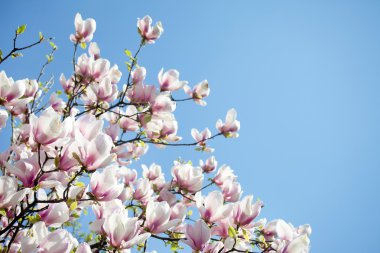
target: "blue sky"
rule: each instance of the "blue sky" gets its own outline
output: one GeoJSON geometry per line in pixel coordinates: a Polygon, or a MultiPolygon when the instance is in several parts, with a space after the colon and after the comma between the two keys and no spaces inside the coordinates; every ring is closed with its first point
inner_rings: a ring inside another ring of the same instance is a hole
{"type": "MultiPolygon", "coordinates": [[[[193,84],[208,78],[211,90],[207,108],[202,108],[191,103],[180,105],[176,113],[180,126],[180,134],[190,141],[190,128],[195,127],[201,129],[207,126],[213,129],[217,118],[223,118],[230,107],[236,108],[241,125],[240,138],[231,140],[221,138],[211,143],[216,149],[215,154],[220,164],[226,163],[234,169],[246,194],[254,194],[266,203],[261,216],[269,219],[282,218],[296,225],[310,223],[313,229],[311,252],[372,252],[378,238],[380,222],[377,216],[380,212],[379,198],[380,132],[380,31],[380,2],[359,0],[283,1],[150,1],[138,1],[1,1],[0,32],[0,48],[5,52],[9,49],[14,29],[21,24],[28,24],[27,30],[20,42],[27,42],[38,38],[39,30],[48,36],[54,36],[59,49],[52,64],[46,72],[47,76],[54,74],[57,82],[60,73],[70,74],[72,46],[68,39],[73,30],[73,21],[76,11],[97,20],[97,29],[94,40],[101,46],[102,56],[119,65],[126,76],[124,49],[137,50],[139,39],[136,30],[136,18],[149,14],[156,20],[162,20],[165,31],[162,37],[156,44],[146,47],[141,54],[140,63],[148,69],[148,83],[157,83],[157,74],[161,67],[179,69],[182,78],[193,84]]],[[[0,67],[15,78],[36,78],[50,46],[45,45],[25,52],[24,58],[9,61],[0,67]]],[[[149,163],[154,161],[162,165],[168,174],[172,160],[179,158],[196,160],[209,157],[187,148],[156,150],[153,146],[143,162],[149,163]]]]}

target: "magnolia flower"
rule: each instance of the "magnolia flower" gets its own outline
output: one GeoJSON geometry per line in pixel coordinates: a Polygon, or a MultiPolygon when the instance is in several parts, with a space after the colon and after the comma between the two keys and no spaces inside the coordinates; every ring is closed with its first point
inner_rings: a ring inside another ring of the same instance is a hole
{"type": "Polygon", "coordinates": [[[266,238],[271,239],[276,238],[280,238],[278,239],[289,241],[293,239],[294,230],[293,226],[292,226],[281,219],[278,219],[267,223],[263,230],[263,232],[266,238]]]}
{"type": "Polygon", "coordinates": [[[143,67],[138,67],[134,69],[131,74],[132,78],[133,85],[134,84],[142,84],[146,77],[146,69],[143,67]]]}
{"type": "Polygon", "coordinates": [[[24,187],[34,187],[34,181],[36,178],[40,170],[40,167],[38,163],[38,156],[37,154],[30,158],[24,159],[18,161],[14,164],[6,163],[6,166],[7,172],[11,173],[16,176],[22,182],[24,187]]]}
{"type": "Polygon", "coordinates": [[[233,211],[233,216],[236,224],[240,225],[242,227],[250,227],[250,226],[252,222],[260,213],[263,203],[260,201],[255,202],[257,203],[252,204],[253,197],[254,196],[250,195],[249,196],[245,196],[241,201],[235,204],[233,211]]]}
{"type": "Polygon", "coordinates": [[[228,111],[225,119],[225,123],[223,123],[221,119],[218,120],[216,124],[216,127],[219,131],[221,133],[226,137],[237,137],[240,135],[236,132],[238,132],[240,128],[240,123],[237,119],[236,121],[237,113],[235,109],[231,109],[229,110],[228,111]]]}
{"type": "Polygon", "coordinates": [[[157,95],[157,91],[155,86],[151,85],[146,85],[142,83],[135,83],[137,84],[132,87],[134,88],[127,91],[128,99],[133,103],[138,103],[145,104],[151,102],[153,102],[157,95]]]}
{"type": "Polygon", "coordinates": [[[75,17],[74,26],[75,24],[75,34],[71,34],[70,36],[70,40],[75,43],[83,43],[91,41],[93,37],[93,35],[96,29],[96,24],[95,20],[91,18],[84,20],[82,18],[81,14],[77,13],[75,17]]]}
{"type": "Polygon", "coordinates": [[[137,178],[137,171],[135,169],[131,169],[127,168],[124,167],[118,171],[118,177],[123,179],[123,181],[125,185],[128,185],[135,182],[137,178]]]}
{"type": "Polygon", "coordinates": [[[194,87],[191,91],[191,89],[188,85],[184,85],[183,90],[184,88],[185,93],[189,95],[196,103],[202,106],[206,106],[207,105],[206,101],[202,100],[204,98],[209,96],[210,91],[207,80],[203,80],[203,81],[194,86],[194,87]]]}
{"type": "Polygon", "coordinates": [[[307,235],[302,235],[298,237],[297,237],[288,244],[285,248],[283,252],[284,253],[308,253],[310,246],[309,248],[310,241],[307,235]]]}
{"type": "Polygon", "coordinates": [[[156,39],[160,37],[163,32],[163,28],[161,22],[157,22],[155,26],[154,27],[150,26],[152,25],[152,21],[151,17],[147,15],[140,20],[141,19],[138,19],[137,24],[138,30],[144,41],[148,43],[154,43],[156,39]]]}
{"type": "Polygon", "coordinates": [[[158,140],[171,141],[173,142],[181,140],[181,137],[177,136],[178,124],[174,116],[174,114],[170,113],[161,113],[157,115],[153,115],[151,119],[146,125],[146,129],[147,137],[153,140],[158,140]]]}
{"type": "Polygon", "coordinates": [[[222,186],[226,181],[230,180],[235,181],[237,177],[234,175],[233,171],[230,167],[226,165],[222,165],[219,169],[216,175],[213,179],[213,182],[219,186],[222,186]]]}
{"type": "Polygon", "coordinates": [[[99,168],[104,167],[108,165],[116,158],[116,154],[111,154],[111,151],[114,145],[111,137],[103,133],[99,133],[95,138],[90,141],[84,138],[79,134],[76,134],[76,138],[78,143],[79,154],[79,158],[83,166],[84,166],[89,170],[95,170],[99,168]]]}
{"type": "Polygon", "coordinates": [[[168,94],[159,94],[155,99],[152,105],[151,106],[151,110],[153,114],[165,113],[169,113],[173,112],[176,108],[176,103],[172,101],[168,94]]]}
{"type": "Polygon", "coordinates": [[[61,122],[61,117],[51,106],[41,114],[38,119],[33,113],[30,117],[31,132],[33,133],[33,137],[36,142],[43,145],[47,145],[65,137],[68,132],[71,128],[70,125],[70,121],[68,117],[65,121],[61,122]]]}
{"type": "Polygon", "coordinates": [[[59,80],[66,94],[70,94],[71,93],[73,89],[75,84],[72,78],[71,78],[67,80],[65,76],[63,75],[65,74],[61,74],[59,80]]]}
{"type": "Polygon", "coordinates": [[[8,114],[6,110],[0,109],[0,130],[6,126],[6,123],[8,118],[8,114]]]}
{"type": "Polygon", "coordinates": [[[139,128],[139,123],[137,119],[137,116],[138,112],[136,107],[132,105],[128,106],[124,114],[123,112],[120,113],[124,115],[120,118],[119,123],[120,128],[123,129],[124,132],[131,131],[137,131],[139,128]]]}
{"type": "Polygon", "coordinates": [[[171,69],[167,71],[164,73],[163,67],[158,74],[158,79],[160,86],[160,90],[163,91],[175,91],[180,89],[189,82],[186,81],[180,81],[179,78],[179,73],[177,70],[173,69],[171,69]]]}
{"type": "Polygon", "coordinates": [[[24,96],[27,97],[34,97],[36,94],[38,90],[38,84],[36,80],[27,80],[27,82],[25,82],[25,89],[24,96]]]}
{"type": "Polygon", "coordinates": [[[1,176],[0,179],[0,208],[7,208],[15,205],[19,203],[26,195],[30,190],[31,189],[25,189],[18,191],[18,188],[17,179],[13,177],[5,176],[1,176]]]}
{"type": "Polygon", "coordinates": [[[100,58],[95,60],[94,58],[90,57],[89,58],[86,54],[82,54],[78,59],[77,65],[75,70],[76,74],[82,77],[81,81],[86,84],[88,84],[94,81],[99,82],[109,74],[110,70],[110,63],[108,60],[100,58]]]}
{"type": "Polygon", "coordinates": [[[196,145],[201,147],[202,151],[208,152],[212,152],[215,150],[211,148],[206,146],[206,141],[211,138],[211,133],[209,129],[207,128],[206,128],[201,132],[200,133],[197,129],[193,128],[191,131],[191,134],[198,144],[196,145]]]}
{"type": "Polygon", "coordinates": [[[196,202],[196,205],[203,220],[207,221],[205,222],[213,223],[227,217],[231,214],[233,208],[232,204],[228,204],[224,205],[224,199],[222,193],[218,191],[212,191],[205,197],[202,196],[200,192],[197,193],[195,198],[196,202]]]}
{"type": "Polygon", "coordinates": [[[65,222],[69,220],[69,209],[66,204],[67,203],[61,202],[59,203],[48,204],[48,208],[47,209],[40,212],[39,213],[40,216],[42,221],[44,221],[47,226],[55,227],[59,227],[65,222]]]}
{"type": "Polygon", "coordinates": [[[52,93],[50,97],[50,98],[49,102],[51,106],[56,112],[61,113],[62,113],[64,108],[66,107],[66,103],[60,98],[58,97],[56,93],[52,93]]]}
{"type": "Polygon", "coordinates": [[[124,206],[120,199],[113,199],[109,201],[102,201],[97,204],[92,205],[92,209],[96,217],[96,220],[90,225],[90,229],[95,232],[99,232],[98,233],[102,231],[102,227],[104,223],[106,217],[110,215],[115,212],[118,212],[124,209],[124,206]]]}
{"type": "Polygon", "coordinates": [[[92,253],[91,247],[85,242],[83,243],[81,243],[77,248],[75,252],[76,253],[92,253]]]}
{"type": "Polygon", "coordinates": [[[78,242],[67,230],[63,229],[58,229],[53,232],[49,233],[46,237],[43,238],[39,244],[38,251],[38,253],[69,253],[73,251],[74,249],[78,244],[78,242]]]}
{"type": "Polygon", "coordinates": [[[128,217],[128,211],[124,209],[120,211],[113,213],[105,219],[103,226],[103,230],[107,236],[108,239],[111,246],[121,249],[126,249],[130,248],[135,245],[143,242],[150,237],[150,233],[145,233],[141,234],[140,225],[137,217],[131,218],[128,217]]]}
{"type": "Polygon", "coordinates": [[[194,251],[198,251],[203,252],[203,250],[207,244],[211,236],[210,230],[206,223],[202,220],[201,219],[196,222],[196,223],[192,225],[188,224],[186,225],[185,236],[186,234],[186,239],[182,239],[183,242],[191,247],[194,251]]]}
{"type": "Polygon", "coordinates": [[[147,205],[146,212],[146,222],[144,226],[148,229],[149,232],[153,234],[157,234],[162,233],[175,226],[181,222],[182,221],[178,219],[172,220],[170,220],[170,208],[167,202],[159,202],[149,201],[147,205]]]}
{"type": "Polygon", "coordinates": [[[189,191],[187,192],[193,193],[199,191],[202,187],[204,176],[201,168],[194,168],[192,165],[188,164],[177,164],[173,167],[171,173],[172,171],[173,180],[179,187],[182,190],[189,191]]]}
{"type": "Polygon", "coordinates": [[[160,177],[163,177],[163,174],[161,170],[161,166],[154,163],[150,165],[149,168],[144,164],[142,165],[143,171],[143,177],[148,179],[152,181],[160,177]]]}
{"type": "Polygon", "coordinates": [[[95,196],[97,200],[106,201],[108,201],[114,199],[118,196],[119,196],[121,192],[123,189],[123,185],[117,182],[117,178],[115,172],[115,168],[111,167],[107,167],[100,174],[97,170],[92,174],[90,182],[91,189],[91,193],[95,196]]]}
{"type": "Polygon", "coordinates": [[[139,178],[141,179],[138,179],[135,185],[135,190],[133,194],[133,198],[143,203],[147,203],[154,193],[149,180],[145,178],[146,179],[139,178]]]}
{"type": "Polygon", "coordinates": [[[220,187],[222,191],[223,196],[225,200],[226,201],[231,202],[235,202],[239,200],[242,193],[241,186],[237,181],[234,181],[230,179],[226,181],[220,187]]]}
{"type": "Polygon", "coordinates": [[[0,105],[11,105],[13,104],[11,103],[16,101],[24,95],[28,81],[27,79],[21,80],[15,82],[12,78],[7,77],[5,72],[1,70],[0,75],[0,105]]]}
{"type": "Polygon", "coordinates": [[[216,168],[218,163],[217,162],[216,158],[214,156],[210,156],[204,163],[201,159],[199,162],[200,166],[205,173],[209,173],[213,172],[216,168]]]}
{"type": "Polygon", "coordinates": [[[97,43],[95,42],[91,42],[89,46],[89,55],[95,59],[96,60],[100,58],[100,48],[99,48],[97,43]]]}
{"type": "Polygon", "coordinates": [[[101,80],[99,84],[90,84],[88,90],[87,88],[86,92],[81,98],[87,106],[95,103],[103,102],[107,102],[110,103],[114,101],[117,97],[118,94],[117,85],[111,82],[111,78],[106,77],[105,78],[101,80]]]}

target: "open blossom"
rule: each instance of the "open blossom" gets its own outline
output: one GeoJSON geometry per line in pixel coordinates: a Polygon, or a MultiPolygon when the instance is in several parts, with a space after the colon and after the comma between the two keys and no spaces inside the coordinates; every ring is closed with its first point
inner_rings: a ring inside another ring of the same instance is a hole
{"type": "Polygon", "coordinates": [[[130,90],[128,90],[127,96],[128,94],[128,99],[133,103],[141,104],[152,103],[155,99],[157,95],[157,91],[155,86],[151,85],[146,85],[142,83],[138,83],[132,87],[134,88],[130,90]]]}
{"type": "Polygon", "coordinates": [[[39,245],[38,250],[39,253],[71,253],[78,244],[78,242],[67,230],[63,229],[58,229],[53,232],[49,233],[46,237],[42,239],[39,245]]]}
{"type": "Polygon", "coordinates": [[[143,179],[141,178],[137,180],[135,186],[135,190],[133,194],[133,198],[143,203],[147,203],[154,193],[149,180],[145,178],[143,179]]]}
{"type": "Polygon", "coordinates": [[[185,233],[186,237],[187,238],[182,240],[185,244],[189,245],[194,251],[203,251],[207,244],[210,239],[211,235],[210,229],[204,221],[200,219],[194,224],[192,225],[188,224],[187,223],[185,233]]]}
{"type": "Polygon", "coordinates": [[[168,94],[164,94],[161,94],[156,97],[151,106],[151,110],[153,114],[168,113],[169,113],[173,112],[176,108],[176,103],[172,101],[168,94]]]}
{"type": "Polygon", "coordinates": [[[104,232],[105,232],[110,243],[113,247],[121,249],[126,249],[130,248],[135,245],[143,242],[150,237],[150,233],[145,233],[141,234],[140,225],[137,217],[129,218],[128,211],[124,209],[120,211],[112,213],[111,215],[106,218],[103,227],[104,232]]]}
{"type": "Polygon", "coordinates": [[[6,123],[8,118],[8,114],[6,110],[0,109],[0,130],[6,126],[6,123]]]}
{"type": "Polygon", "coordinates": [[[201,151],[209,152],[213,152],[214,150],[215,149],[206,146],[206,141],[211,138],[211,133],[209,129],[207,128],[206,128],[201,132],[200,133],[197,129],[193,128],[191,131],[191,134],[192,136],[198,144],[196,145],[198,146],[203,150],[201,151]]]}
{"type": "Polygon", "coordinates": [[[48,209],[44,210],[39,213],[42,221],[44,221],[47,226],[55,227],[59,227],[65,222],[69,220],[69,209],[66,204],[66,203],[62,202],[58,203],[48,204],[48,209]]]}
{"type": "Polygon", "coordinates": [[[96,60],[100,58],[100,49],[97,43],[95,42],[91,42],[89,48],[89,50],[88,50],[91,57],[92,57],[96,60]]]}
{"type": "Polygon", "coordinates": [[[149,168],[144,164],[142,166],[143,170],[143,174],[144,178],[146,178],[152,181],[153,181],[160,177],[163,177],[163,174],[161,170],[161,166],[154,163],[150,165],[149,168]]]}
{"type": "Polygon", "coordinates": [[[98,233],[102,231],[102,227],[104,223],[106,217],[110,216],[113,212],[118,212],[124,209],[123,203],[118,199],[113,199],[109,201],[102,201],[97,204],[92,205],[92,209],[96,217],[96,220],[90,225],[90,229],[95,232],[99,232],[98,233]]]}
{"type": "Polygon", "coordinates": [[[95,170],[99,168],[104,167],[108,165],[116,158],[116,154],[111,154],[111,151],[114,145],[112,140],[110,136],[104,133],[100,133],[96,135],[96,136],[89,140],[83,137],[83,135],[76,131],[76,139],[78,143],[79,155],[80,160],[83,166],[84,166],[89,170],[95,170]]]}
{"type": "Polygon", "coordinates": [[[174,116],[174,114],[168,113],[162,113],[157,115],[153,115],[151,119],[146,125],[146,130],[147,136],[151,139],[156,140],[161,139],[167,141],[171,141],[173,142],[181,140],[181,137],[177,136],[178,124],[174,116]]]}
{"type": "Polygon", "coordinates": [[[132,78],[133,84],[140,84],[145,80],[146,76],[146,69],[143,67],[136,67],[132,72],[132,78]]]}
{"type": "Polygon", "coordinates": [[[26,89],[26,85],[28,81],[27,79],[21,80],[15,82],[12,78],[7,77],[5,72],[1,70],[0,75],[0,105],[11,105],[20,98],[24,95],[26,89]]]}
{"type": "Polygon", "coordinates": [[[234,176],[233,170],[230,167],[226,165],[222,165],[219,169],[216,175],[213,180],[215,184],[216,184],[219,186],[223,185],[229,179],[234,181],[237,178],[235,174],[234,176]]]}
{"type": "Polygon", "coordinates": [[[125,132],[130,131],[137,131],[139,128],[139,123],[137,117],[138,112],[136,107],[132,105],[131,105],[126,108],[125,112],[120,111],[123,116],[122,116],[119,121],[119,125],[121,129],[125,132]]]}
{"type": "Polygon", "coordinates": [[[186,94],[187,94],[198,104],[202,106],[206,106],[207,105],[206,101],[202,100],[204,98],[208,97],[210,92],[209,86],[207,80],[203,80],[203,81],[194,86],[194,87],[192,90],[188,85],[184,85],[183,88],[186,94]]]}
{"type": "Polygon", "coordinates": [[[61,85],[64,90],[66,94],[70,94],[73,90],[75,84],[72,78],[70,78],[67,80],[64,74],[61,74],[59,80],[61,84],[61,85]]]}
{"type": "Polygon", "coordinates": [[[200,192],[198,192],[195,198],[196,200],[196,205],[203,220],[208,221],[206,222],[212,223],[218,221],[227,217],[231,214],[233,208],[232,204],[224,204],[224,199],[222,193],[219,191],[212,191],[205,197],[202,196],[200,192]]]}
{"type": "Polygon", "coordinates": [[[1,176],[0,179],[0,208],[7,208],[14,205],[18,204],[26,195],[29,191],[29,189],[25,189],[18,191],[18,188],[17,179],[13,177],[5,176],[1,176]]]}
{"type": "Polygon", "coordinates": [[[229,179],[228,179],[220,186],[224,199],[229,202],[235,202],[239,200],[242,194],[241,186],[239,182],[229,179]]]}
{"type": "Polygon", "coordinates": [[[16,176],[22,182],[24,187],[33,187],[34,185],[34,181],[39,173],[40,169],[38,162],[38,156],[37,154],[29,158],[19,160],[14,164],[6,163],[7,172],[11,173],[16,176]]]}
{"type": "Polygon", "coordinates": [[[32,130],[34,140],[38,143],[43,145],[47,145],[52,143],[60,139],[64,138],[70,129],[69,117],[65,121],[61,122],[61,116],[51,107],[47,108],[38,118],[32,114],[30,117],[30,123],[32,130]]]}
{"type": "Polygon", "coordinates": [[[92,174],[90,182],[92,195],[93,194],[96,198],[97,200],[106,201],[108,201],[114,199],[118,196],[119,196],[121,192],[123,189],[123,185],[118,183],[114,167],[107,167],[100,174],[97,170],[92,174]]]}
{"type": "Polygon", "coordinates": [[[170,207],[167,202],[163,201],[164,202],[157,202],[151,201],[147,203],[146,214],[146,222],[145,226],[148,230],[149,232],[153,234],[157,234],[162,233],[173,227],[177,225],[182,221],[178,219],[172,220],[170,220],[170,207]]]}
{"type": "Polygon", "coordinates": [[[255,202],[257,203],[252,204],[253,197],[254,196],[250,195],[249,196],[245,196],[240,202],[236,203],[235,204],[233,212],[233,216],[236,223],[242,227],[249,227],[249,226],[256,217],[260,214],[261,208],[264,204],[260,201],[255,202]]]}
{"type": "Polygon", "coordinates": [[[205,173],[209,173],[213,172],[216,168],[218,163],[217,162],[216,158],[214,156],[210,156],[204,163],[201,159],[199,162],[200,166],[205,173]]]}
{"type": "Polygon", "coordinates": [[[307,235],[300,235],[302,236],[297,237],[288,244],[285,248],[283,252],[284,253],[308,253],[309,251],[310,245],[309,247],[310,241],[310,240],[307,235]]]}
{"type": "Polygon", "coordinates": [[[160,37],[163,32],[163,28],[161,22],[157,22],[155,26],[153,28],[152,25],[152,19],[151,17],[147,15],[141,19],[138,19],[137,26],[140,34],[144,40],[148,43],[154,43],[156,39],[160,37]]]}
{"type": "Polygon", "coordinates": [[[163,71],[165,70],[161,69],[158,75],[158,79],[160,86],[160,90],[163,91],[175,91],[180,89],[189,82],[186,81],[180,81],[179,78],[179,73],[177,70],[173,69],[171,69],[165,72],[163,71]]]}
{"type": "Polygon", "coordinates": [[[172,174],[174,182],[178,185],[181,190],[184,190],[189,192],[192,193],[199,191],[202,187],[203,180],[204,176],[201,168],[194,168],[192,165],[188,164],[177,164],[172,167],[172,174]]]}
{"type": "Polygon", "coordinates": [[[235,109],[230,109],[227,113],[224,124],[221,119],[218,120],[216,124],[216,127],[224,136],[229,137],[237,137],[240,135],[236,132],[238,132],[240,128],[240,123],[237,119],[236,121],[237,113],[235,109]]]}
{"type": "Polygon", "coordinates": [[[75,43],[82,43],[91,41],[93,37],[93,35],[96,29],[96,24],[95,20],[91,18],[84,20],[82,18],[81,14],[77,13],[75,17],[74,26],[75,24],[75,34],[71,34],[70,36],[70,40],[75,43]]]}
{"type": "Polygon", "coordinates": [[[62,100],[64,99],[59,98],[56,93],[52,93],[50,98],[49,102],[51,106],[56,112],[61,113],[62,113],[64,108],[66,107],[66,103],[62,100]]]}

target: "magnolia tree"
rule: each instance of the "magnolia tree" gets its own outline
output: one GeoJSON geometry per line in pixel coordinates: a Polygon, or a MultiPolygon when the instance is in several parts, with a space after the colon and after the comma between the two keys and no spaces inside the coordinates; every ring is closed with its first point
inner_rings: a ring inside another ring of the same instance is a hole
{"type": "Polygon", "coordinates": [[[225,120],[217,120],[216,131],[191,129],[192,143],[183,143],[177,134],[178,126],[174,113],[178,102],[190,100],[201,106],[206,106],[205,100],[210,91],[206,79],[191,87],[181,79],[176,69],[162,70],[158,73],[158,86],[145,84],[147,70],[136,61],[140,50],[155,43],[164,31],[161,22],[152,25],[152,19],[148,16],[138,20],[137,25],[141,41],[135,54],[125,51],[128,58],[126,78],[121,82],[122,74],[117,65],[111,65],[110,61],[101,57],[99,46],[92,40],[97,25],[92,18],[84,20],[78,13],[75,18],[75,31],[70,37],[73,47],[73,72],[68,77],[61,73],[60,80],[63,91],[50,93],[53,80],[41,81],[45,68],[53,59],[53,54],[57,48],[53,42],[40,33],[38,41],[25,47],[17,47],[17,40],[25,30],[25,25],[18,27],[15,33],[12,50],[7,54],[0,53],[0,63],[21,55],[22,51],[47,41],[53,47],[37,79],[14,80],[3,70],[0,74],[0,127],[3,133],[10,132],[10,138],[1,137],[3,142],[10,140],[9,147],[0,154],[1,175],[0,180],[0,242],[1,252],[54,252],[58,253],[123,252],[146,252],[152,240],[162,241],[162,251],[183,251],[218,253],[236,252],[305,253],[309,251],[310,225],[295,226],[280,219],[271,221],[259,217],[264,203],[250,195],[242,196],[242,189],[232,169],[225,165],[219,166],[214,155],[196,165],[189,161],[176,160],[171,170],[170,178],[164,175],[159,164],[142,165],[142,170],[133,169],[133,162],[146,154],[149,146],[195,146],[198,151],[212,152],[208,141],[216,137],[237,138],[240,126],[235,109],[228,110],[225,120]],[[175,99],[173,94],[183,89],[187,98],[175,99]],[[88,45],[88,52],[77,57],[78,50],[85,50],[88,45]],[[84,221],[88,221],[88,226],[79,227],[84,221]],[[92,215],[82,218],[90,211],[92,215]]]}

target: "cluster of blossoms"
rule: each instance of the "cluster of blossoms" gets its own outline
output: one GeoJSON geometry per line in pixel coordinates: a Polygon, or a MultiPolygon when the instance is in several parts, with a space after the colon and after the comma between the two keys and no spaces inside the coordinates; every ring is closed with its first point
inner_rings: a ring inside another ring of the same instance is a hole
{"type": "Polygon", "coordinates": [[[59,80],[67,97],[65,101],[54,92],[45,104],[40,81],[27,79],[15,81],[7,76],[4,71],[0,72],[0,128],[5,128],[7,124],[12,130],[10,147],[0,154],[0,241],[3,252],[48,252],[52,253],[129,252],[133,249],[144,253],[149,247],[149,240],[161,240],[175,252],[189,246],[193,252],[223,253],[232,252],[305,253],[309,251],[309,237],[311,230],[308,225],[295,227],[282,220],[268,221],[258,218],[264,203],[250,195],[243,196],[241,187],[232,169],[226,165],[219,166],[216,158],[212,156],[196,165],[190,162],[180,160],[174,161],[170,177],[165,177],[159,164],[143,165],[141,176],[130,165],[146,153],[150,144],[160,146],[194,145],[198,151],[213,152],[208,145],[209,140],[218,136],[237,137],[240,126],[235,109],[228,110],[225,120],[218,120],[214,135],[207,127],[203,132],[193,128],[190,133],[196,142],[179,144],[181,137],[177,135],[178,125],[174,113],[178,101],[191,100],[202,106],[206,105],[205,99],[209,94],[208,83],[205,79],[191,89],[187,81],[180,80],[180,73],[176,69],[162,70],[158,73],[158,85],[148,85],[145,81],[147,70],[137,64],[137,55],[145,45],[154,43],[163,32],[161,22],[152,27],[152,19],[148,16],[138,20],[137,25],[142,41],[134,57],[128,50],[128,75],[123,86],[119,85],[122,75],[118,67],[101,57],[99,46],[91,41],[97,26],[93,19],[84,20],[78,13],[75,18],[75,33],[69,37],[74,44],[74,72],[67,78],[62,74],[59,80]],[[90,210],[94,216],[89,226],[89,233],[85,235],[77,230],[78,220],[90,210]],[[189,97],[177,100],[173,97],[173,93],[182,89],[189,97]],[[88,52],[76,57],[78,46],[85,48],[89,42],[88,52]]]}

